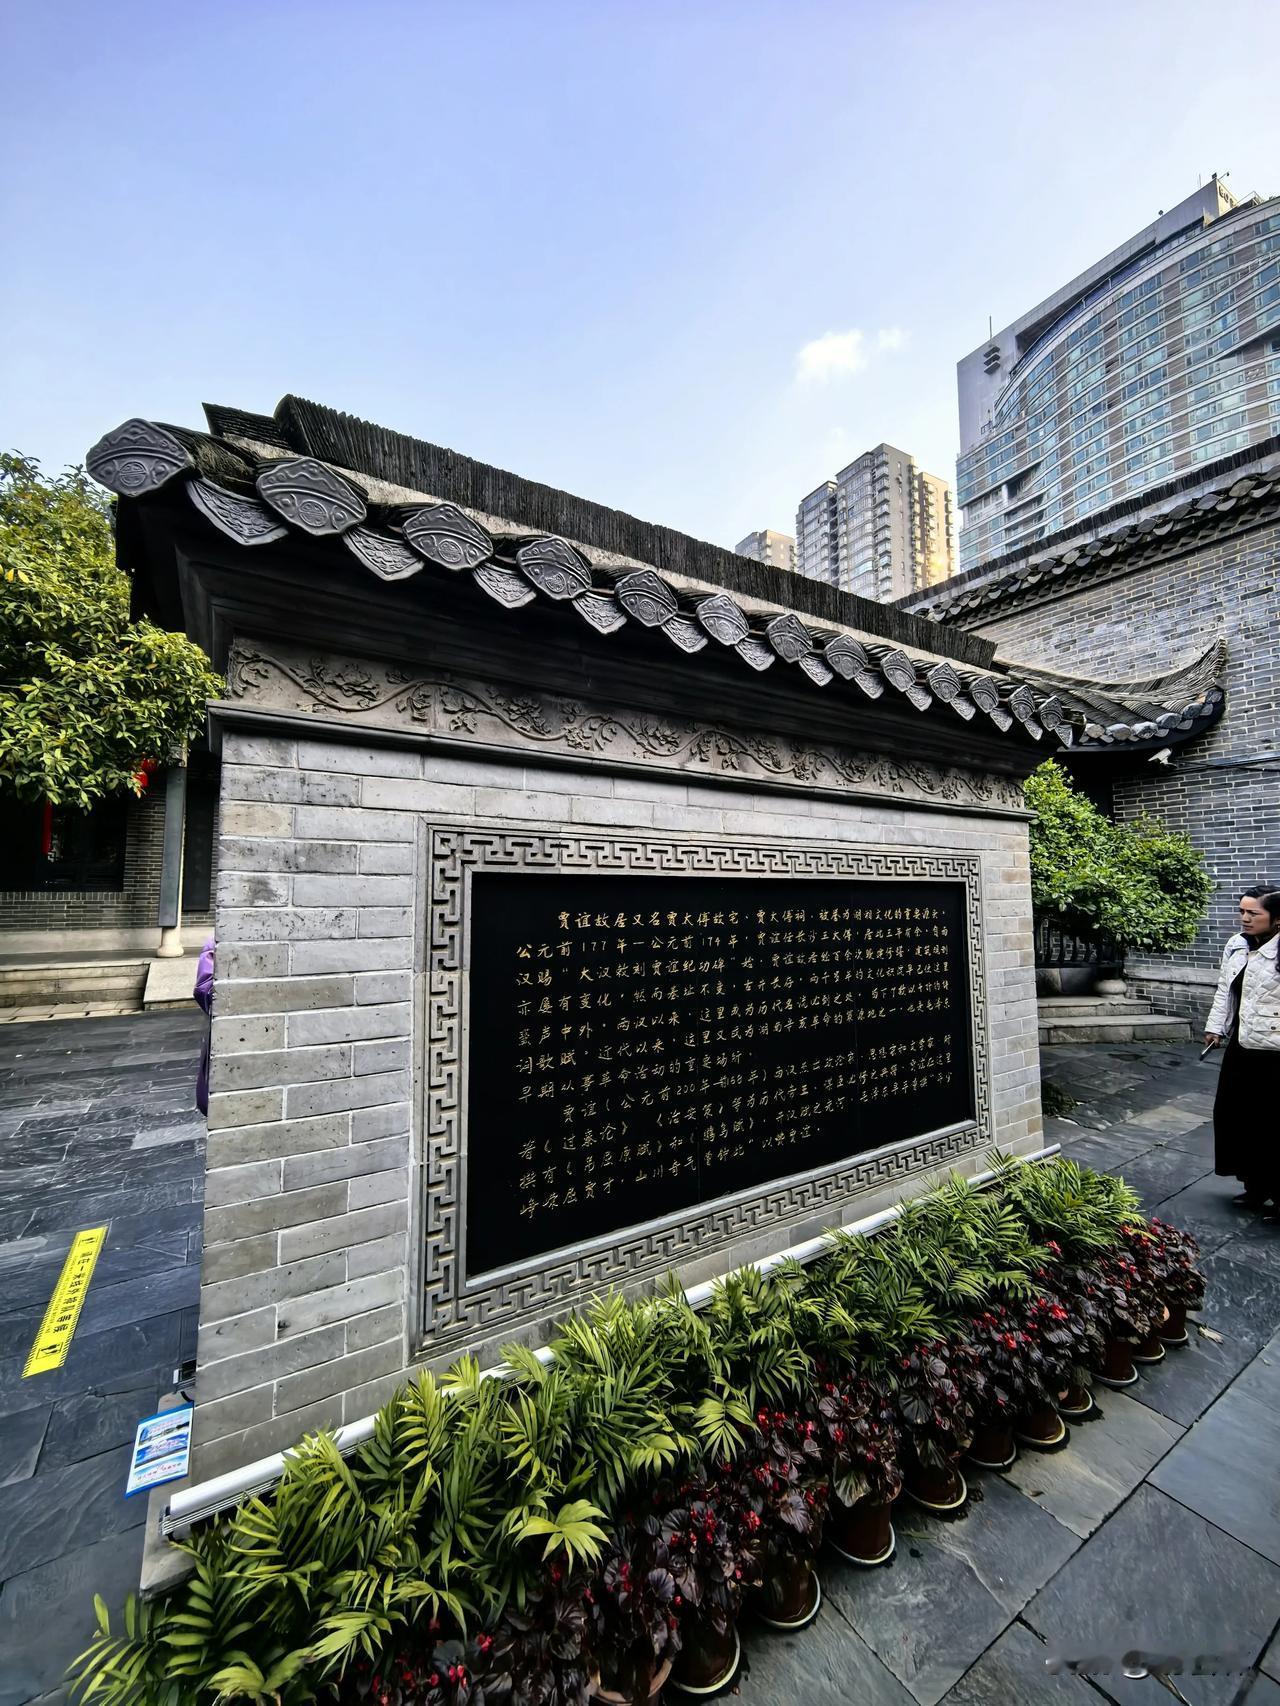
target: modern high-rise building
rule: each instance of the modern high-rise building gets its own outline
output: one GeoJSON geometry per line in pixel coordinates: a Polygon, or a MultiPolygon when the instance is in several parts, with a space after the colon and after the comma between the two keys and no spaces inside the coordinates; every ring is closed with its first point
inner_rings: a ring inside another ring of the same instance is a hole
{"type": "Polygon", "coordinates": [[[795,567],[796,542],[791,536],[770,530],[760,530],[749,534],[734,547],[736,554],[749,557],[783,570],[792,571],[795,567]]]}
{"type": "Polygon", "coordinates": [[[1069,526],[1108,506],[1280,432],[1280,198],[1236,200],[1216,177],[958,363],[961,450],[957,466],[961,570],[968,570],[1069,526]]]}
{"type": "Polygon", "coordinates": [[[920,471],[907,453],[882,443],[863,454],[801,501],[797,515],[796,569],[801,573],[874,600],[887,601],[948,578],[953,569],[951,492],[945,481],[920,471]]]}
{"type": "Polygon", "coordinates": [[[836,584],[836,482],[827,480],[801,500],[797,511],[795,561],[796,572],[809,578],[836,584]]]}
{"type": "Polygon", "coordinates": [[[919,528],[919,557],[921,568],[920,585],[926,587],[936,585],[950,578],[956,567],[955,550],[954,506],[951,485],[942,478],[919,470],[916,475],[919,528]]]}

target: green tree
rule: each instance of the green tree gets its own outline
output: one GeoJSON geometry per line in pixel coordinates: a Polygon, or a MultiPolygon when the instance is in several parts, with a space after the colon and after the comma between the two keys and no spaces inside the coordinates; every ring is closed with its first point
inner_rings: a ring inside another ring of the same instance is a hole
{"type": "Polygon", "coordinates": [[[1123,946],[1163,951],[1190,944],[1197,932],[1212,886],[1201,855],[1188,838],[1147,817],[1116,825],[1073,788],[1063,767],[1049,759],[1026,780],[1024,792],[1028,807],[1037,814],[1030,830],[1032,903],[1037,913],[1054,917],[1070,932],[1085,937],[1107,936],[1123,946]]]}
{"type": "Polygon", "coordinates": [[[109,502],[79,469],[45,481],[36,462],[16,453],[0,454],[0,787],[21,797],[87,807],[96,799],[127,789],[140,794],[145,786],[144,761],[169,762],[203,726],[206,704],[223,686],[201,649],[183,635],[165,631],[148,620],[130,621],[130,581],[116,565],[109,502]]]}

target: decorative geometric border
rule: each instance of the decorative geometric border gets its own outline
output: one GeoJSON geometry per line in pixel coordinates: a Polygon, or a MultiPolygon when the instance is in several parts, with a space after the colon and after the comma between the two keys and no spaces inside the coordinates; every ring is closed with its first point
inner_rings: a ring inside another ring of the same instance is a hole
{"type": "Polygon", "coordinates": [[[827,1213],[834,1221],[847,1198],[955,1159],[993,1141],[980,866],[977,856],[888,849],[570,833],[434,824],[427,831],[426,1066],[422,1191],[417,1235],[421,1304],[419,1351],[435,1356],[452,1345],[514,1330],[603,1288],[624,1285],[728,1247],[737,1241],[827,1213]],[[465,1078],[471,879],[483,870],[763,877],[952,880],[966,885],[975,1119],[717,1202],[613,1233],[574,1253],[558,1251],[528,1263],[519,1271],[465,1282],[466,1103],[465,1078]]]}

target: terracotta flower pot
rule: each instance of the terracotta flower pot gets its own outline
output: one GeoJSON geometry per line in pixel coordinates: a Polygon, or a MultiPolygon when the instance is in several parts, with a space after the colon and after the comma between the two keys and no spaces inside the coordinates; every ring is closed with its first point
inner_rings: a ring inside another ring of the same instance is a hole
{"type": "Polygon", "coordinates": [[[906,1481],[906,1491],[914,1501],[929,1510],[949,1513],[957,1511],[964,1505],[968,1495],[967,1483],[959,1469],[952,1463],[940,1469],[917,1463],[909,1470],[906,1481]]]}
{"type": "Polygon", "coordinates": [[[1067,1428],[1056,1408],[1048,1402],[1042,1402],[1031,1406],[1018,1417],[1015,1430],[1018,1441],[1039,1449],[1054,1447],[1061,1444],[1067,1439],[1067,1428]]]}
{"type": "Polygon", "coordinates": [[[1079,1382],[1073,1382],[1059,1395],[1057,1407],[1061,1415],[1071,1420],[1081,1420],[1093,1411],[1093,1398],[1088,1388],[1079,1382]]]}
{"type": "Polygon", "coordinates": [[[1163,1361],[1166,1353],[1162,1340],[1160,1328],[1153,1328],[1146,1338],[1131,1349],[1131,1356],[1134,1363],[1145,1365],[1157,1364],[1163,1361]]]}
{"type": "Polygon", "coordinates": [[[864,1497],[849,1507],[833,1496],[828,1513],[827,1534],[834,1549],[848,1561],[861,1566],[874,1566],[888,1562],[895,1550],[896,1540],[891,1519],[891,1504],[864,1497]]]}
{"type": "Polygon", "coordinates": [[[762,1582],[754,1597],[756,1614],[767,1624],[778,1629],[799,1629],[811,1622],[816,1615],[821,1602],[820,1584],[809,1557],[783,1553],[774,1555],[766,1560],[762,1582]]]}
{"type": "Polygon", "coordinates": [[[970,1461],[980,1467],[1000,1471],[1011,1467],[1017,1456],[1013,1427],[1006,1421],[990,1421],[976,1426],[968,1454],[970,1461]]]}
{"type": "Polygon", "coordinates": [[[1117,1388],[1131,1386],[1139,1378],[1133,1362],[1132,1343],[1110,1334],[1106,1339],[1101,1368],[1097,1371],[1098,1378],[1108,1385],[1117,1388]]]}
{"type": "Polygon", "coordinates": [[[1159,1330],[1159,1337],[1166,1346],[1183,1346],[1189,1341],[1186,1319],[1187,1310],[1185,1304],[1178,1303],[1169,1305],[1168,1319],[1159,1330]]]}
{"type": "Polygon", "coordinates": [[[690,1616],[682,1624],[682,1647],[672,1666],[670,1686],[683,1693],[697,1696],[713,1694],[728,1684],[737,1670],[741,1649],[736,1629],[731,1623],[722,1635],[700,1618],[690,1616]]]}
{"type": "MultiPolygon", "coordinates": [[[[605,1687],[600,1679],[592,1686],[592,1699],[601,1703],[605,1706],[631,1706],[631,1696],[605,1687]]],[[[653,1703],[658,1701],[672,1668],[672,1662],[669,1658],[653,1672],[648,1697],[649,1702],[653,1703]]]]}

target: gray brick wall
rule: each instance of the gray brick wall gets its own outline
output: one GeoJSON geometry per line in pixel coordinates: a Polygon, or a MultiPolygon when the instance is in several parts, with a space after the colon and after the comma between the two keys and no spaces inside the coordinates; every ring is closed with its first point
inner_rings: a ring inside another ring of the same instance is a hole
{"type": "MultiPolygon", "coordinates": [[[[224,744],[217,957],[194,1470],[201,1478],[295,1443],[305,1430],[365,1416],[389,1396],[411,1367],[413,1241],[422,1139],[416,1112],[423,1047],[420,939],[426,880],[417,867],[420,826],[430,816],[627,829],[945,849],[980,854],[985,914],[993,1123],[1002,1143],[1035,1148],[1041,1135],[1026,828],[1021,821],[724,789],[659,775],[627,778],[396,749],[228,732],[224,744]]],[[[848,1208],[851,1217],[895,1200],[904,1187],[888,1184],[848,1208]]]]}
{"type": "MultiPolygon", "coordinates": [[[[1277,560],[1280,556],[1280,526],[1273,524],[1072,593],[1067,581],[1058,597],[974,624],[977,632],[997,641],[1001,658],[1038,662],[1057,671],[1110,679],[1154,676],[1225,637],[1228,647],[1226,714],[1208,735],[1179,750],[1167,768],[1141,758],[1113,787],[1116,816],[1127,821],[1147,813],[1188,834],[1205,854],[1215,887],[1206,922],[1193,947],[1177,954],[1141,955],[1141,963],[1166,972],[1216,966],[1223,941],[1234,929],[1239,892],[1260,880],[1280,880],[1280,815],[1275,808],[1277,771],[1240,767],[1240,761],[1280,748],[1280,643],[1275,625],[1277,560]]],[[[1163,993],[1183,1011],[1197,1008],[1199,982],[1184,980],[1176,995],[1166,979],[1163,993]]]]}

